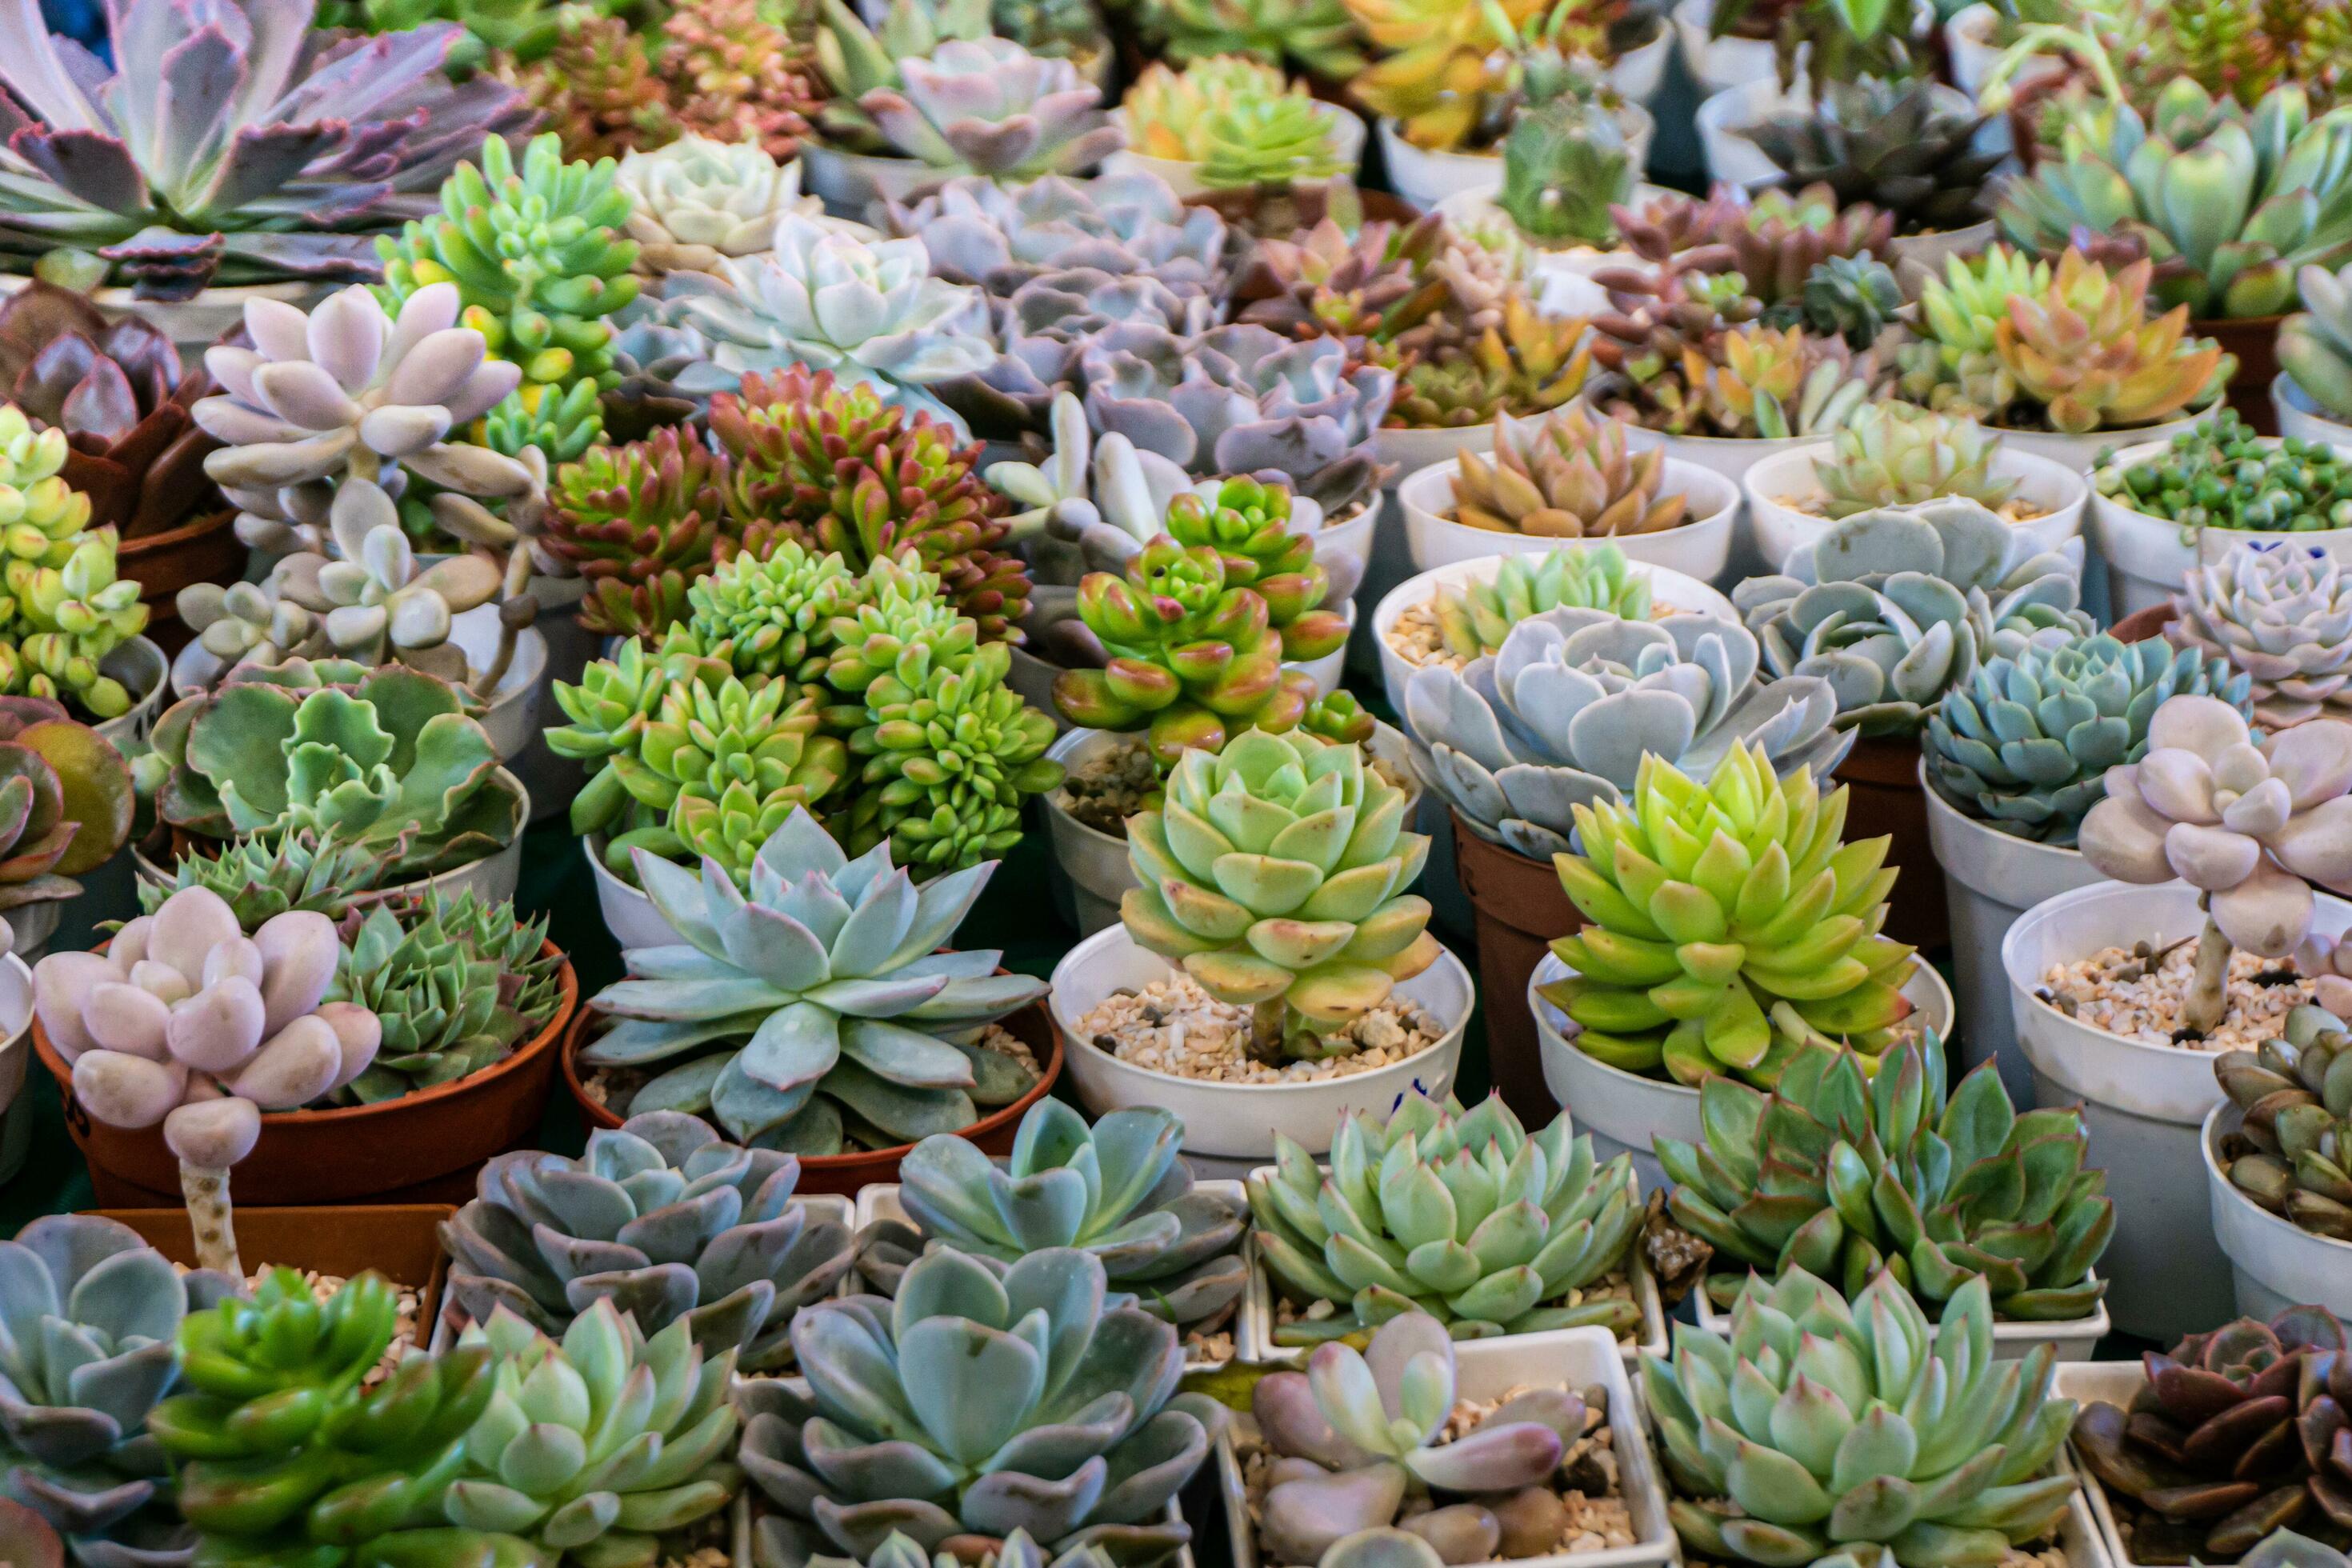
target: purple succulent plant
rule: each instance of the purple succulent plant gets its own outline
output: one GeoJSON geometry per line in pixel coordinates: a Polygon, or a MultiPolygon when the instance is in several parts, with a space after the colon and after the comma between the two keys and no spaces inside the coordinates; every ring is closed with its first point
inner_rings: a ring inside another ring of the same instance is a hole
{"type": "Polygon", "coordinates": [[[1100,90],[1083,79],[1070,60],[1036,56],[1006,39],[984,37],[942,43],[929,58],[901,61],[901,85],[871,89],[858,102],[897,152],[937,168],[1013,179],[1085,170],[1124,144],[1124,136],[1099,110],[1100,90]]]}

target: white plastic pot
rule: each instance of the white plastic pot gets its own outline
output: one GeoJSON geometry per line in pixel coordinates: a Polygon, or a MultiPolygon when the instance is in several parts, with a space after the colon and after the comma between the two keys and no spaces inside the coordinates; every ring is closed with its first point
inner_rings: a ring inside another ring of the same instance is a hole
{"type": "MultiPolygon", "coordinates": [[[[1680,1561],[1666,1510],[1665,1494],[1650,1447],[1645,1423],[1628,1370],[1606,1330],[1591,1327],[1454,1342],[1458,1399],[1494,1402],[1525,1386],[1564,1387],[1580,1393],[1598,1383],[1607,1391],[1607,1417],[1623,1498],[1636,1540],[1633,1546],[1575,1553],[1553,1553],[1512,1560],[1513,1568],[1630,1568],[1680,1561]]],[[[1241,1459],[1229,1431],[1215,1442],[1215,1458],[1226,1523],[1227,1560],[1234,1568],[1260,1568],[1261,1562],[1241,1459]]]]}
{"type": "Polygon", "coordinates": [[[2013,430],[1992,426],[2000,435],[2005,448],[2050,458],[2073,470],[2087,476],[2096,465],[2101,455],[2128,447],[2168,443],[2175,435],[2192,429],[2199,420],[2218,409],[2219,403],[2200,413],[2159,424],[2121,430],[2105,430],[2076,435],[2049,431],[2013,430]]]}
{"type": "Polygon", "coordinates": [[[1773,43],[1736,37],[1710,38],[1713,0],[1678,0],[1671,14],[1685,63],[1703,97],[1722,92],[1760,81],[1777,81],[1778,61],[1773,43]]]}
{"type": "MultiPolygon", "coordinates": [[[[1755,143],[1736,133],[1738,128],[1755,124],[1780,109],[1801,107],[1807,99],[1786,93],[1769,69],[1740,85],[1716,89],[1703,100],[1693,115],[1709,179],[1748,190],[1776,179],[1780,171],[1755,143]]],[[[1717,40],[1716,47],[1747,40],[1717,40]]],[[[1758,45],[1769,57],[1771,46],[1758,45]]]]}
{"type": "Polygon", "coordinates": [[[2281,435],[2342,447],[2352,447],[2352,426],[2322,412],[2309,395],[2284,372],[2273,378],[2270,389],[2271,401],[2279,421],[2281,435]]]}
{"type": "MultiPolygon", "coordinates": [[[[420,894],[429,888],[450,899],[470,891],[486,904],[512,900],[518,884],[524,834],[519,832],[506,847],[482,858],[425,879],[373,890],[371,898],[397,890],[420,894]]],[[[135,844],[132,852],[135,871],[139,881],[156,886],[169,886],[174,879],[173,874],[146,856],[135,844]]],[[[501,767],[497,772],[524,795],[524,821],[530,820],[528,793],[507,769],[501,767]]]]}
{"type": "Polygon", "coordinates": [[[41,957],[58,926],[64,908],[75,900],[68,899],[26,903],[0,912],[9,927],[12,938],[8,951],[29,964],[41,957]]]}
{"type": "MultiPolygon", "coordinates": [[[[1645,1193],[1671,1186],[1652,1148],[1653,1137],[1664,1135],[1696,1144],[1702,1140],[1699,1089],[1666,1079],[1652,1079],[1602,1063],[1576,1047],[1566,1033],[1570,1026],[1564,1013],[1539,994],[1540,987],[1568,978],[1571,972],[1556,955],[1547,954],[1532,974],[1525,1000],[1535,1016],[1546,1084],[1558,1102],[1571,1112],[1577,1130],[1592,1135],[1595,1160],[1603,1163],[1622,1152],[1631,1152],[1645,1193]]],[[[1923,1025],[1948,1037],[1954,1026],[1953,997],[1933,967],[1915,958],[1902,991],[1923,1025]]]]}
{"type": "MultiPolygon", "coordinates": [[[[2186,529],[2176,521],[2140,511],[2095,490],[2090,510],[2092,531],[2110,572],[2111,604],[2116,618],[2170,602],[2192,568],[2218,561],[2239,544],[2248,542],[2323,551],[2340,563],[2352,565],[2352,528],[2288,532],[2225,529],[2186,529]]],[[[2117,451],[2115,463],[2124,466],[2161,456],[2166,444],[2150,441],[2117,451]]],[[[2336,447],[2340,458],[2352,460],[2352,447],[2336,447]]]]}
{"type": "MultiPolygon", "coordinates": [[[[1752,464],[1743,479],[1751,538],[1763,561],[1778,563],[1798,548],[1818,541],[1833,521],[1790,503],[1819,500],[1822,494],[1815,465],[1832,460],[1835,443],[1822,439],[1770,454],[1752,464]]],[[[2042,516],[2015,525],[2017,531],[2031,538],[2039,551],[2055,550],[2079,532],[2089,489],[2086,477],[2050,459],[2010,448],[2005,441],[1991,468],[1994,479],[2017,480],[2017,494],[2042,509],[2042,516]]]]}
{"type": "Polygon", "coordinates": [[[1958,1051],[1964,1071],[1993,1059],[2014,1103],[2031,1105],[2034,1097],[2032,1069],[2018,1045],[2006,974],[1998,961],[2002,941],[2020,914],[2048,899],[2104,879],[2076,849],[2034,842],[2000,831],[1955,809],[1927,783],[1924,760],[1921,773],[1930,845],[1944,875],[1961,1030],[1958,1051]]]}
{"type": "Polygon", "coordinates": [[[121,715],[92,725],[97,733],[126,753],[143,743],[167,696],[169,666],[159,646],[142,635],[121,643],[100,661],[101,673],[121,682],[132,698],[131,707],[121,715]]]}
{"type": "MultiPolygon", "coordinates": [[[[2105,1170],[2116,1214],[2116,1235],[2103,1260],[2118,1329],[2167,1342],[2235,1315],[2223,1258],[2213,1234],[2199,1147],[2203,1121],[2223,1094],[2213,1074],[2214,1052],[2126,1040],[2071,1017],[2035,995],[2050,968],[2144,939],[2158,946],[2197,935],[2205,922],[2194,890],[2179,881],[2153,887],[2103,881],[2048,899],[2017,918],[2000,946],[2018,1039],[2031,1066],[2037,1106],[2082,1104],[2092,1165],[2105,1170]]],[[[2313,931],[2333,938],[2352,925],[2352,902],[2318,894],[2313,931]]]]}
{"type": "Polygon", "coordinates": [[[1059,733],[1067,734],[1073,727],[1053,700],[1052,689],[1063,669],[1020,647],[1010,649],[1010,668],[1005,681],[1027,704],[1052,718],[1059,733]]]}
{"type": "MultiPolygon", "coordinates": [[[[1200,178],[1201,164],[1197,161],[1172,159],[1146,154],[1130,149],[1116,152],[1104,160],[1101,171],[1107,174],[1143,172],[1154,174],[1169,184],[1179,197],[1189,197],[1213,189],[1200,178]]],[[[1335,126],[1333,146],[1340,163],[1342,176],[1352,179],[1360,168],[1366,135],[1362,119],[1338,104],[1318,101],[1314,105],[1316,113],[1335,126]]],[[[1109,119],[1125,132],[1128,121],[1124,108],[1112,110],[1109,119]]],[[[1301,187],[1322,185],[1326,181],[1294,182],[1301,187]]]]}
{"type": "Polygon", "coordinates": [[[1941,277],[1949,258],[1973,256],[1993,243],[1997,231],[1994,220],[1990,217],[1960,228],[1897,237],[1891,241],[1887,259],[1891,267],[1913,260],[1941,277]]]}
{"type": "MultiPolygon", "coordinates": [[[[1945,36],[1955,86],[1972,100],[1977,99],[2002,50],[1994,41],[1999,15],[1990,5],[1979,3],[1966,7],[1951,16],[1945,26],[1945,36]]],[[[1990,115],[1976,140],[1977,150],[1991,155],[2013,152],[2013,141],[2007,114],[1990,115]]],[[[2038,57],[2023,64],[2011,78],[2011,85],[2017,89],[2065,68],[2062,61],[2038,57]]]]}
{"type": "MultiPolygon", "coordinates": [[[[22,1092],[31,1055],[32,978],[26,958],[12,952],[0,959],[0,1184],[13,1177],[22,1167],[28,1152],[34,1121],[34,1101],[22,1092]]],[[[10,911],[8,918],[13,924],[21,911],[10,911]]]]}
{"type": "Polygon", "coordinates": [[[1114,925],[1080,942],[1055,968],[1048,1005],[1053,1023],[1063,1037],[1066,1067],[1081,1105],[1095,1117],[1131,1105],[1164,1105],[1184,1122],[1186,1152],[1264,1163],[1274,1156],[1276,1136],[1286,1136],[1316,1155],[1326,1153],[1341,1118],[1351,1111],[1386,1114],[1409,1089],[1441,1099],[1452,1089],[1474,997],[1470,973],[1448,951],[1431,968],[1396,986],[1396,993],[1449,1024],[1439,1043],[1401,1062],[1361,1072],[1310,1081],[1270,1084],[1217,1082],[1158,1072],[1129,1063],[1093,1045],[1077,1022],[1120,987],[1139,988],[1171,974],[1175,965],[1135,944],[1123,927],[1114,925]]]}
{"type": "MultiPolygon", "coordinates": [[[[1410,577],[1382,598],[1372,616],[1372,634],[1378,645],[1384,694],[1390,708],[1403,720],[1405,688],[1419,668],[1404,659],[1390,644],[1387,634],[1396,626],[1406,609],[1433,598],[1441,587],[1456,587],[1467,583],[1489,580],[1500,570],[1504,555],[1491,554],[1455,562],[1410,577]]],[[[1647,564],[1641,569],[1649,576],[1654,611],[1693,611],[1736,622],[1739,616],[1727,597],[1698,579],[1668,568],[1647,564]]]]}
{"type": "MultiPolygon", "coordinates": [[[[1433,152],[1413,145],[1401,132],[1393,117],[1381,117],[1376,126],[1390,183],[1398,195],[1424,211],[1434,209],[1448,198],[1466,192],[1489,193],[1499,190],[1503,182],[1503,162],[1499,149],[1482,153],[1433,152]]],[[[1655,132],[1655,120],[1637,102],[1626,102],[1616,114],[1635,174],[1645,168],[1655,132]]]]}
{"type": "Polygon", "coordinates": [[[623,949],[677,945],[684,940],[661,914],[643,890],[613,873],[606,865],[607,837],[602,833],[584,836],[582,846],[593,873],[601,916],[618,946],[623,949]]]}
{"type": "MultiPolygon", "coordinates": [[[[307,311],[343,285],[290,280],[268,284],[208,288],[184,300],[154,300],[137,299],[128,288],[100,288],[90,298],[110,322],[137,315],[170,339],[184,360],[200,364],[205,351],[225,333],[243,326],[246,302],[255,300],[279,300],[307,311]]],[[[15,294],[32,281],[27,276],[0,274],[0,297],[15,294]]]]}
{"type": "Polygon", "coordinates": [[[2341,1315],[2352,1314],[2352,1244],[2311,1233],[2253,1202],[2232,1184],[2218,1159],[2221,1138],[2238,1131],[2243,1119],[2240,1107],[2225,1097],[2210,1113],[2199,1134],[2213,1233],[2231,1266],[2237,1311],[2266,1321],[2291,1305],[2316,1304],[2341,1315]]]}
{"type": "Polygon", "coordinates": [[[1661,87],[1673,41],[1672,28],[1661,20],[1649,41],[1625,50],[1608,65],[1605,80],[1615,92],[1634,103],[1646,105],[1661,87]]]}
{"type": "Polygon", "coordinates": [[[1454,482],[1459,461],[1451,458],[1410,475],[1399,488],[1412,563],[1419,572],[1497,554],[1543,554],[1561,546],[1593,548],[1613,543],[1629,559],[1669,569],[1701,581],[1712,581],[1724,574],[1741,503],[1737,485],[1718,474],[1668,457],[1660,493],[1685,495],[1687,521],[1673,528],[1648,533],[1580,539],[1559,539],[1477,529],[1452,520],[1454,482]]]}

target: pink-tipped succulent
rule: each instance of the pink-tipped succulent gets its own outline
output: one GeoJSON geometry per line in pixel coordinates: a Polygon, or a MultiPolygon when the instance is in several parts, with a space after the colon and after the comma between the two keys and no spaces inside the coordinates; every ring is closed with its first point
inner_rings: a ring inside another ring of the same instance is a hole
{"type": "Polygon", "coordinates": [[[2079,842],[2085,858],[2104,875],[2137,885],[2184,879],[2198,889],[2208,917],[2198,952],[2194,987],[2183,1008],[2188,1026],[2209,1034],[2226,1016],[2226,978],[2233,947],[2276,960],[2293,953],[2309,932],[2315,907],[2311,882],[2341,889],[2352,878],[2352,723],[2318,719],[2254,742],[2246,720],[2227,703],[2211,697],[2184,695],[2166,700],[2148,723],[2148,750],[2139,763],[2111,767],[2105,777],[2106,797],[2084,817],[2079,842]]]}
{"type": "Polygon", "coordinates": [[[1084,79],[1072,61],[1038,56],[1003,38],[986,37],[943,42],[929,56],[899,61],[900,85],[872,88],[858,101],[896,152],[938,169],[1024,181],[1055,174],[1081,174],[1122,145],[1125,138],[1099,110],[1100,91],[1084,79]]]}
{"type": "Polygon", "coordinates": [[[75,721],[57,701],[31,697],[0,697],[0,910],[73,897],[82,889],[73,878],[95,869],[122,847],[131,827],[133,799],[129,766],[116,748],[91,728],[75,721]]]}

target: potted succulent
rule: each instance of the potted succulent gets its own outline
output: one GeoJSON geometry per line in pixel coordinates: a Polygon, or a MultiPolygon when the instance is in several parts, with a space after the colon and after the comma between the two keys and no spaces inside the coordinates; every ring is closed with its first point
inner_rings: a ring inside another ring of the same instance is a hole
{"type": "Polygon", "coordinates": [[[2274,1031],[2274,1020],[2312,994],[2314,980],[2285,963],[2308,933],[2334,940],[2352,919],[2352,904],[2315,896],[2305,876],[2326,885],[2346,881],[2343,781],[2352,774],[2352,724],[2315,720],[2254,742],[2243,714],[2214,696],[2177,695],[2156,710],[2140,762],[2109,769],[2105,795],[2082,821],[2078,847],[2094,868],[2115,879],[2048,899],[2017,920],[2001,946],[2020,1042],[2034,1073],[2037,1100],[2082,1099],[2094,1154],[2117,1203],[2118,1224],[2106,1270],[2117,1284],[2111,1308],[2125,1331],[2159,1337],[2179,1323],[2210,1321],[2228,1307],[2227,1272],[2208,1225],[2209,1205],[2195,1141],[2221,1092],[2210,1069],[2214,1053],[2252,1046],[2274,1031]],[[2257,800],[2223,826],[2213,805],[2221,789],[2257,800]],[[2254,984],[2276,967],[2279,985],[2254,984]]]}
{"type": "Polygon", "coordinates": [[[1750,193],[1718,183],[1705,198],[1646,186],[1606,211],[1605,223],[1590,225],[1586,247],[1540,258],[1539,264],[1589,277],[1604,267],[1642,263],[1710,276],[1738,272],[1747,297],[1792,321],[1811,321],[1865,345],[1892,319],[1901,290],[1872,271],[1814,274],[1826,262],[1843,258],[1860,263],[1892,247],[1895,219],[1864,203],[1842,204],[1826,184],[1797,190],[1771,187],[1750,193]]]}
{"type": "Polygon", "coordinates": [[[1279,68],[1244,55],[1196,58],[1179,71],[1156,62],[1137,78],[1114,117],[1129,144],[1103,161],[1108,174],[1139,170],[1159,176],[1181,197],[1203,190],[1271,184],[1297,185],[1354,175],[1364,144],[1363,121],[1340,106],[1314,100],[1301,84],[1288,82],[1279,68]]]}
{"type": "Polygon", "coordinates": [[[1906,871],[1914,897],[1895,913],[1894,934],[1918,946],[1937,947],[1947,939],[1941,879],[1928,846],[1925,802],[1917,784],[1919,736],[1944,697],[1990,658],[2063,644],[2095,629],[2079,605],[2082,545],[2074,540],[2052,552],[1972,500],[1954,499],[1849,515],[1783,560],[1780,574],[1751,579],[1735,590],[1734,601],[1762,644],[1767,668],[1777,673],[1825,676],[1837,691],[1838,724],[1858,736],[1838,775],[1855,788],[1852,811],[1855,830],[1892,836],[1891,863],[1906,871]]]}
{"type": "MultiPolygon", "coordinates": [[[[1807,769],[1826,775],[1852,742],[1831,725],[1837,700],[1828,684],[1807,674],[1759,682],[1763,651],[1746,627],[1706,612],[1672,611],[1654,620],[1622,619],[1612,609],[1568,606],[1534,615],[1513,625],[1494,649],[1456,668],[1426,666],[1405,687],[1405,716],[1429,755],[1432,784],[1449,803],[1459,877],[1475,912],[1482,984],[1490,996],[1521,995],[1549,942],[1580,925],[1550,863],[1571,847],[1578,812],[1596,801],[1619,802],[1638,789],[1647,756],[1704,774],[1755,744],[1767,748],[1768,771],[1807,769]]],[[[1522,1116],[1539,1114],[1546,1094],[1532,1020],[1501,1005],[1487,1014],[1489,1068],[1498,1088],[1522,1116]]]]}
{"type": "Polygon", "coordinates": [[[632,198],[625,233],[637,247],[634,264],[639,272],[656,279],[676,271],[714,272],[721,260],[747,261],[772,249],[778,221],[788,213],[812,218],[822,214],[822,201],[801,191],[802,173],[798,161],[778,158],[752,141],[729,142],[691,132],[655,149],[632,149],[618,160],[614,182],[632,198]]]}
{"type": "Polygon", "coordinates": [[[1650,1148],[1656,1134],[1696,1143],[1702,1128],[1702,1084],[1710,1075],[1738,1076],[1769,1088],[1800,1046],[1812,1040],[1843,1041],[1872,1061],[1919,1029],[1951,1032],[1952,1000],[1931,968],[1882,932],[1896,870],[1885,865],[1886,839],[1843,841],[1844,790],[1822,795],[1807,766],[1774,781],[1771,756],[1762,744],[1730,751],[1703,785],[1664,762],[1646,761],[1625,805],[1602,799],[1577,810],[1582,852],[1555,857],[1560,881],[1589,926],[1563,934],[1527,986],[1547,1084],[1562,1102],[1574,1102],[1602,1155],[1630,1150],[1648,1188],[1664,1184],[1650,1148]],[[1694,917],[1742,937],[1737,942],[1670,948],[1652,932],[1669,903],[1699,891],[1694,917]],[[1698,859],[1710,845],[1729,841],[1754,863],[1735,879],[1702,885],[1698,859]],[[1603,842],[1622,847],[1606,859],[1593,850],[1603,842]]]}
{"type": "MultiPolygon", "coordinates": [[[[13,934],[10,950],[22,963],[38,958],[58,922],[62,904],[82,893],[79,878],[99,870],[122,846],[131,832],[133,800],[130,768],[118,750],[95,730],[69,719],[61,704],[37,697],[0,697],[0,908],[13,934]]],[[[0,1167],[5,1167],[5,1137],[0,1137],[0,1167]]],[[[15,1068],[0,1070],[21,1073],[23,1055],[18,1052],[15,1068]]]]}
{"type": "Polygon", "coordinates": [[[2352,628],[2339,626],[2352,608],[2352,578],[2326,551],[2297,544],[2246,542],[2211,563],[2191,570],[2170,604],[2137,617],[2156,623],[2171,646],[2220,661],[2249,688],[2252,721],[2274,732],[2319,717],[2352,719],[2352,628]]]}
{"type": "MultiPolygon", "coordinates": [[[[2210,1111],[2200,1136],[2215,1234],[2231,1264],[2239,1309],[2252,1314],[2275,1314],[2300,1301],[2338,1310],[2348,1299],[2344,1267],[2352,1240],[2352,1187],[2347,1187],[2346,1120],[2352,1108],[2346,1072],[2329,1073],[2348,1044],[2343,1019],[2322,1004],[2296,1008],[2282,1031],[2253,1048],[2223,1053],[2213,1065],[2227,1099],[2210,1111]]],[[[2331,952],[2298,953],[2323,974],[2336,978],[2331,952]]],[[[2341,984],[2326,999],[2341,1002],[2341,984]]]]}
{"type": "Polygon", "coordinates": [[[1428,839],[1405,830],[1405,795],[1370,765],[1355,744],[1249,730],[1217,750],[1188,749],[1167,778],[1164,801],[1128,821],[1128,847],[1137,880],[1122,899],[1122,923],[1082,941],[1056,967],[1051,1014],[1082,1103],[1099,1113],[1133,1104],[1165,1104],[1183,1120],[1187,1149],[1230,1159],[1270,1155],[1276,1134],[1321,1152],[1347,1110],[1381,1106],[1410,1083],[1441,1093],[1453,1076],[1472,1001],[1467,973],[1426,931],[1429,903],[1407,892],[1426,858],[1428,839]],[[1245,799],[1255,818],[1235,816],[1245,799]]]}
{"type": "MultiPolygon", "coordinates": [[[[30,969],[22,959],[10,952],[0,954],[0,1184],[13,1178],[29,1157],[35,1124],[34,1097],[26,1093],[27,1067],[34,1054],[29,1039],[33,1013],[33,991],[30,969]]],[[[13,924],[14,916],[0,916],[0,929],[13,924]]]]}
{"type": "Polygon", "coordinates": [[[2282,374],[2271,383],[2270,395],[2280,433],[2322,443],[2352,445],[2352,265],[2334,274],[2324,267],[2307,266],[2298,273],[2298,290],[2304,309],[2281,323],[2277,345],[2282,374]]]}

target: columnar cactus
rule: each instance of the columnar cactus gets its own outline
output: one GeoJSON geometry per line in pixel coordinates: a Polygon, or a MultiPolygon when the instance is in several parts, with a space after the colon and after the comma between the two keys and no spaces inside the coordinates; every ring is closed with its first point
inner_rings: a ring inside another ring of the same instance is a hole
{"type": "Polygon", "coordinates": [[[2204,658],[2217,657],[2251,681],[2254,721],[2269,731],[2283,730],[2315,718],[2352,719],[2352,581],[2325,551],[2246,542],[2233,547],[2221,560],[2190,572],[2176,602],[2179,614],[2164,631],[2172,645],[2204,658]]]}

